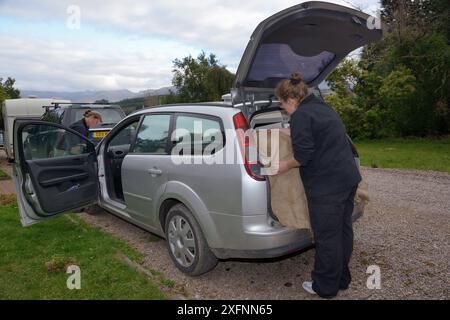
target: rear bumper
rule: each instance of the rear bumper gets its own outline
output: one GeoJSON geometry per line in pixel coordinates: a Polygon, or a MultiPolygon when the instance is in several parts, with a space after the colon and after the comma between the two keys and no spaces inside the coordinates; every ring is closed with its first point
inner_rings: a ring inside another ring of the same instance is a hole
{"type": "MultiPolygon", "coordinates": [[[[220,259],[263,259],[280,257],[286,255],[306,249],[314,245],[313,236],[311,230],[297,230],[279,226],[263,228],[260,226],[253,226],[247,225],[242,234],[228,235],[229,239],[234,239],[233,243],[239,242],[238,246],[235,245],[230,248],[211,248],[212,252],[220,259]]],[[[353,214],[353,221],[359,219],[364,214],[364,205],[360,204],[355,204],[355,208],[353,214]]]]}
{"type": "MultiPolygon", "coordinates": [[[[287,243],[281,246],[271,248],[255,250],[248,249],[244,250],[234,249],[211,249],[218,259],[230,259],[234,258],[243,259],[264,259],[280,257],[292,253],[296,252],[309,247],[313,245],[313,240],[311,232],[307,230],[302,230],[298,231],[292,232],[292,241],[287,241],[287,243]]],[[[270,237],[262,238],[258,239],[254,238],[253,241],[266,241],[269,246],[270,241],[280,242],[280,239],[268,238],[270,237]]]]}

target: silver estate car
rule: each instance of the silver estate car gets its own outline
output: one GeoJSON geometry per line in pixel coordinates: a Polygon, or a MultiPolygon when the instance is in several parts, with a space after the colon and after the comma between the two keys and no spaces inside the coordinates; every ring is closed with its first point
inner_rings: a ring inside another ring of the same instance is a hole
{"type": "MultiPolygon", "coordinates": [[[[237,71],[235,84],[230,102],[175,105],[145,109],[130,115],[117,124],[96,147],[81,135],[59,124],[30,120],[16,120],[14,127],[14,175],[22,224],[26,226],[69,211],[96,205],[167,240],[169,254],[178,268],[189,275],[200,275],[214,268],[219,259],[240,258],[264,258],[279,257],[313,245],[310,231],[289,229],[280,225],[271,211],[269,180],[261,176],[258,162],[250,161],[245,150],[253,147],[243,134],[249,128],[286,126],[288,120],[273,97],[275,85],[283,78],[288,78],[293,71],[300,71],[311,88],[315,88],[351,51],[381,38],[384,31],[370,27],[368,15],[349,8],[322,2],[307,2],[285,10],[263,21],[254,32],[237,71]],[[233,155],[233,161],[225,160],[229,155],[233,155]]],[[[361,215],[364,208],[356,205],[354,217],[361,215]]]]}

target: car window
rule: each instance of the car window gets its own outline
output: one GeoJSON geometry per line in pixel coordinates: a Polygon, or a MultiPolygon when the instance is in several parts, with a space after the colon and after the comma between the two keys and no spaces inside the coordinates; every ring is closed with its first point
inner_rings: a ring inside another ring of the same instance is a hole
{"type": "Polygon", "coordinates": [[[62,124],[63,115],[64,113],[64,109],[62,108],[57,108],[50,110],[46,111],[42,117],[41,118],[43,121],[56,123],[61,124],[62,124]]]}
{"type": "Polygon", "coordinates": [[[57,123],[58,121],[58,116],[56,114],[56,110],[50,110],[46,112],[45,112],[43,116],[42,115],[42,120],[48,122],[52,122],[57,123]]]}
{"type": "Polygon", "coordinates": [[[122,146],[127,145],[131,145],[136,135],[137,128],[139,123],[139,118],[134,121],[126,126],[113,137],[110,141],[108,145],[110,147],[122,146]]]}
{"type": "Polygon", "coordinates": [[[189,115],[179,115],[176,119],[175,125],[174,140],[178,148],[190,146],[194,152],[194,148],[201,145],[203,150],[213,142],[220,143],[219,148],[215,148],[215,152],[223,147],[222,140],[223,136],[220,119],[189,115]]]}
{"type": "Polygon", "coordinates": [[[54,126],[41,124],[29,124],[22,129],[22,141],[24,156],[25,160],[31,160],[52,158],[84,154],[92,151],[89,143],[81,137],[73,133],[54,126]]]}
{"type": "Polygon", "coordinates": [[[62,118],[63,120],[65,110],[61,108],[55,110],[56,116],[57,117],[59,121],[58,123],[62,123],[62,118]]]}
{"type": "MultiPolygon", "coordinates": [[[[92,110],[94,110],[100,113],[102,116],[103,123],[107,124],[108,123],[114,124],[120,122],[124,116],[123,112],[117,109],[106,108],[104,109],[100,108],[96,108],[92,110]]],[[[84,113],[88,110],[85,108],[83,109],[73,109],[73,113],[71,123],[73,123],[82,119],[84,115],[84,113]]]]}
{"type": "Polygon", "coordinates": [[[147,115],[142,122],[141,126],[137,135],[135,146],[133,152],[135,153],[158,154],[167,154],[167,145],[169,137],[169,133],[170,121],[171,116],[166,114],[162,115],[158,115],[147,115]]]}

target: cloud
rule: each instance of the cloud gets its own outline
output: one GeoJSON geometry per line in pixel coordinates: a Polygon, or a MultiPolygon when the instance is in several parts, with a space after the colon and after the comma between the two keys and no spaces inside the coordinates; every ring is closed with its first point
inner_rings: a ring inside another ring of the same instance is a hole
{"type": "MultiPolygon", "coordinates": [[[[252,0],[245,1],[231,0],[188,1],[172,0],[140,0],[129,2],[114,0],[98,2],[86,0],[39,1],[8,0],[0,2],[0,23],[7,18],[16,22],[0,28],[0,69],[3,76],[10,75],[16,78],[18,83],[22,88],[33,89],[41,88],[66,90],[93,89],[116,89],[123,88],[138,89],[153,88],[170,84],[172,64],[173,59],[189,54],[196,55],[202,50],[216,53],[220,60],[234,72],[251,34],[261,20],[281,10],[300,2],[293,0],[266,1],[252,0]],[[81,15],[81,30],[69,30],[65,25],[70,15],[67,11],[68,7],[75,3],[79,6],[81,15]],[[29,30],[16,26],[21,23],[28,26],[29,30]]],[[[377,8],[378,0],[363,1],[352,1],[363,8],[377,8]]],[[[348,1],[331,1],[348,5],[348,1]]]]}
{"type": "Polygon", "coordinates": [[[67,42],[19,39],[9,36],[0,35],[1,51],[1,69],[2,75],[10,75],[17,79],[17,83],[20,88],[36,90],[68,91],[89,89],[96,90],[110,90],[127,88],[135,91],[147,88],[157,88],[170,84],[171,76],[172,61],[166,52],[182,52],[183,48],[176,45],[170,44],[153,51],[114,50],[90,43],[67,42]]]}

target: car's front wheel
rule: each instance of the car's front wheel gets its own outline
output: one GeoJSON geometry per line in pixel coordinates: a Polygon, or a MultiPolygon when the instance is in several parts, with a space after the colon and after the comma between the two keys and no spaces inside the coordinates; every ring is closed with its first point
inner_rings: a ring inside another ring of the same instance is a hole
{"type": "Polygon", "coordinates": [[[183,272],[192,276],[197,276],[205,273],[211,270],[217,265],[218,261],[216,257],[211,251],[206,241],[199,225],[188,208],[181,204],[177,204],[170,209],[166,217],[165,232],[169,253],[177,268],[183,272]]]}

